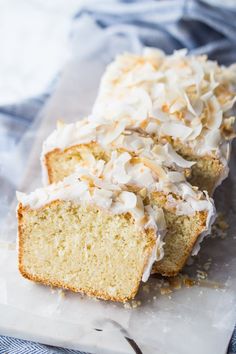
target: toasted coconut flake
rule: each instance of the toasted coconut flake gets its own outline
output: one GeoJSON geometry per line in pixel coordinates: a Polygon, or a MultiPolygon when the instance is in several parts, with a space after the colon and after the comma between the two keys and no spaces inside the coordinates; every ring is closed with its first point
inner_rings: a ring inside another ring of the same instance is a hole
{"type": "Polygon", "coordinates": [[[120,193],[119,197],[120,201],[124,204],[124,207],[128,209],[132,209],[136,207],[137,203],[137,198],[135,194],[131,192],[124,191],[120,193]]]}
{"type": "Polygon", "coordinates": [[[124,184],[129,182],[131,178],[131,176],[127,174],[126,170],[126,166],[127,162],[131,160],[132,157],[131,156],[129,153],[125,152],[118,157],[114,159],[113,164],[114,165],[113,172],[113,177],[116,183],[122,183],[124,184]]]}
{"type": "Polygon", "coordinates": [[[193,107],[187,94],[184,92],[184,98],[185,98],[188,110],[195,116],[197,115],[193,107]]]}
{"type": "Polygon", "coordinates": [[[189,135],[188,140],[192,141],[193,140],[197,138],[201,133],[202,132],[203,124],[200,122],[197,126],[193,127],[193,132],[189,135]]]}
{"type": "Polygon", "coordinates": [[[112,198],[113,194],[112,191],[106,190],[104,189],[94,188],[93,195],[94,200],[97,205],[106,208],[110,208],[110,207],[112,203],[112,198]]]}
{"type": "Polygon", "coordinates": [[[160,107],[156,107],[155,109],[155,105],[154,103],[153,116],[154,117],[159,121],[164,122],[168,121],[169,117],[169,116],[168,112],[164,112],[160,107]]]}
{"type": "Polygon", "coordinates": [[[205,141],[206,151],[210,150],[214,150],[218,148],[219,145],[221,140],[221,136],[220,131],[216,129],[217,130],[211,130],[207,133],[205,137],[205,141]]]}
{"type": "Polygon", "coordinates": [[[223,113],[221,109],[220,111],[220,106],[216,98],[214,97],[212,97],[208,102],[208,112],[209,112],[208,116],[208,120],[206,124],[208,128],[209,128],[212,130],[218,129],[220,126],[222,122],[223,113]]]}
{"type": "Polygon", "coordinates": [[[163,52],[162,50],[157,48],[145,47],[143,51],[143,55],[148,58],[149,57],[157,59],[155,60],[163,59],[165,56],[164,50],[163,52]]]}
{"type": "Polygon", "coordinates": [[[107,132],[106,136],[103,139],[102,143],[106,145],[112,142],[119,137],[122,132],[123,132],[125,128],[127,123],[124,120],[117,123],[115,123],[115,125],[111,127],[111,130],[107,132]]]}
{"type": "Polygon", "coordinates": [[[183,140],[187,139],[187,138],[192,132],[193,131],[192,128],[188,127],[185,125],[178,123],[170,122],[166,122],[161,125],[160,131],[162,135],[167,136],[171,136],[175,138],[179,138],[183,140]]]}
{"type": "Polygon", "coordinates": [[[163,210],[162,208],[155,207],[153,208],[155,212],[155,219],[160,230],[165,230],[166,228],[166,222],[163,210]]]}
{"type": "Polygon", "coordinates": [[[236,101],[236,95],[233,99],[225,103],[222,108],[222,111],[225,112],[229,111],[234,105],[236,101]]]}
{"type": "Polygon", "coordinates": [[[92,165],[96,162],[95,158],[92,153],[91,153],[89,149],[85,149],[87,150],[81,150],[80,153],[81,156],[84,161],[88,164],[92,165]]]}
{"type": "Polygon", "coordinates": [[[211,98],[212,98],[214,93],[212,92],[214,91],[209,91],[207,92],[200,97],[203,101],[207,101],[211,98]]]}
{"type": "Polygon", "coordinates": [[[168,178],[170,182],[175,183],[185,182],[185,175],[184,177],[183,173],[181,173],[174,171],[170,171],[168,174],[168,178]]]}
{"type": "Polygon", "coordinates": [[[165,148],[175,164],[183,168],[188,168],[192,167],[195,163],[194,161],[190,161],[186,160],[175,151],[170,144],[166,144],[165,147],[165,148]]]}
{"type": "Polygon", "coordinates": [[[185,108],[186,104],[184,100],[180,97],[174,101],[170,107],[169,113],[172,114],[176,112],[178,112],[184,108],[185,108]]]}
{"type": "Polygon", "coordinates": [[[229,130],[234,126],[235,120],[236,118],[234,116],[230,116],[232,117],[226,118],[224,120],[223,125],[225,129],[229,130]]]}
{"type": "Polygon", "coordinates": [[[165,84],[163,83],[155,83],[152,88],[151,91],[151,95],[152,99],[157,99],[162,95],[165,93],[165,84]]]}
{"type": "Polygon", "coordinates": [[[138,191],[138,193],[142,198],[146,198],[147,196],[147,188],[143,187],[145,188],[142,188],[142,189],[138,191]]]}
{"type": "Polygon", "coordinates": [[[166,172],[164,170],[161,166],[154,161],[148,159],[141,156],[140,161],[144,163],[143,164],[149,168],[161,179],[166,180],[167,178],[166,172]]]}

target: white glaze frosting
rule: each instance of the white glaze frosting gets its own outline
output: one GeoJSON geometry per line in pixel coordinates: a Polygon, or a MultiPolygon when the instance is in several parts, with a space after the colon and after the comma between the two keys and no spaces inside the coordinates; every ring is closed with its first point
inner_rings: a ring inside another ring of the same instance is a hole
{"type": "Polygon", "coordinates": [[[225,124],[233,126],[234,118],[227,122],[228,118],[232,115],[232,108],[236,98],[235,94],[236,76],[236,64],[229,67],[220,66],[215,62],[208,60],[206,56],[186,56],[187,50],[176,51],[171,55],[165,55],[162,51],[150,48],[145,48],[142,55],[126,54],[118,56],[114,62],[109,65],[102,79],[98,95],[93,110],[93,122],[101,119],[126,121],[126,126],[140,127],[149,133],[155,134],[160,138],[169,136],[192,149],[198,156],[213,154],[224,160],[224,142],[232,137],[224,130],[225,124]]]}

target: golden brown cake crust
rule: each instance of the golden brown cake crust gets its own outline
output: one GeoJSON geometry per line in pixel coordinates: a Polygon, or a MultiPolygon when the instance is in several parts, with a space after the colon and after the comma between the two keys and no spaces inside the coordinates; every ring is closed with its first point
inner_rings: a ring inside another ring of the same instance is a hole
{"type": "Polygon", "coordinates": [[[61,150],[58,148],[57,148],[53,150],[48,153],[44,156],[44,164],[45,164],[48,176],[48,182],[49,184],[53,183],[53,179],[52,168],[50,161],[51,156],[55,154],[56,153],[61,153],[61,150]]]}

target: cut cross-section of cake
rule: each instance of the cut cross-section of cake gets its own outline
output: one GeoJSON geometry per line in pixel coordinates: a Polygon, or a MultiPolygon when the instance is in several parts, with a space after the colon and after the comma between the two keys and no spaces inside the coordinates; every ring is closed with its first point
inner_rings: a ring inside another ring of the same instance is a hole
{"type": "Polygon", "coordinates": [[[196,253],[199,248],[199,243],[210,231],[210,227],[214,219],[215,211],[213,202],[206,193],[199,191],[186,182],[184,173],[185,169],[191,167],[192,163],[185,160],[175,152],[170,144],[160,145],[156,144],[151,137],[144,136],[138,132],[118,131],[114,135],[114,123],[113,129],[107,133],[107,127],[103,126],[90,132],[88,121],[84,120],[75,124],[67,125],[60,125],[45,142],[42,157],[46,179],[50,182],[55,182],[65,177],[75,170],[78,175],[85,173],[116,185],[122,186],[139,194],[144,198],[144,203],[150,204],[153,208],[157,207],[162,209],[165,216],[167,227],[164,249],[165,256],[161,261],[156,263],[153,270],[167,276],[172,276],[178,273],[186,262],[191,252],[196,253]]]}
{"type": "Polygon", "coordinates": [[[226,67],[220,66],[215,62],[208,60],[206,56],[187,56],[187,50],[176,51],[171,55],[165,55],[161,50],[146,48],[142,55],[126,54],[118,56],[116,60],[109,65],[101,81],[99,92],[93,110],[94,122],[104,119],[122,122],[128,127],[142,129],[160,142],[168,142],[172,144],[173,148],[187,160],[196,161],[192,168],[192,174],[188,177],[192,185],[197,185],[202,190],[207,190],[211,195],[215,188],[228,174],[228,162],[230,151],[230,142],[234,136],[233,127],[235,117],[232,108],[236,98],[235,94],[236,78],[236,66],[226,67]]]}
{"type": "Polygon", "coordinates": [[[35,191],[28,195],[18,192],[19,205],[18,210],[19,269],[22,275],[28,279],[48,285],[60,287],[104,299],[123,302],[133,298],[138,290],[141,280],[147,281],[154,261],[163,257],[162,239],[165,233],[165,221],[161,208],[153,208],[149,205],[144,206],[142,198],[137,194],[89,176],[80,174],[80,179],[74,174],[63,181],[35,191]]]}

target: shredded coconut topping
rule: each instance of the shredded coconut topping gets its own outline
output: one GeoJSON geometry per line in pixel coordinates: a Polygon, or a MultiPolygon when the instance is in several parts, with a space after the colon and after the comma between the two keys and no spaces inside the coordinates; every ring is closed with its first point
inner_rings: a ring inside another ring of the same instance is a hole
{"type": "MultiPolygon", "coordinates": [[[[43,155],[42,159],[44,163],[44,156],[47,152],[56,148],[64,149],[74,144],[75,145],[86,142],[96,141],[107,150],[110,150],[110,159],[107,164],[104,160],[96,160],[92,154],[88,151],[83,151],[83,161],[78,165],[77,174],[80,178],[83,174],[89,175],[91,179],[96,177],[99,187],[103,188],[105,181],[111,183],[114,189],[114,185],[125,185],[136,186],[141,189],[146,188],[150,191],[157,190],[168,194],[172,193],[181,197],[181,199],[170,202],[170,206],[176,208],[178,213],[191,214],[195,212],[198,204],[203,195],[202,192],[194,190],[186,181],[184,174],[184,169],[191,167],[194,163],[184,159],[174,151],[171,145],[167,143],[163,145],[158,144],[150,137],[135,131],[127,130],[120,131],[113,141],[104,145],[104,131],[107,137],[107,131],[111,131],[114,126],[114,122],[108,126],[104,125],[94,126],[89,119],[85,119],[76,123],[62,126],[61,124],[48,138],[44,144],[43,155]],[[85,138],[84,131],[89,135],[85,138]]],[[[205,199],[205,206],[200,210],[208,209],[209,202],[205,199]]]]}
{"type": "Polygon", "coordinates": [[[140,127],[148,133],[154,133],[160,138],[169,136],[194,150],[196,154],[203,155],[209,153],[220,154],[220,148],[225,139],[229,139],[230,134],[226,134],[224,127],[227,121],[228,129],[232,134],[234,118],[228,119],[232,113],[232,108],[236,100],[235,92],[236,76],[235,66],[228,67],[220,66],[215,62],[208,60],[206,56],[187,56],[187,50],[176,51],[171,55],[166,55],[158,49],[145,48],[142,55],[126,54],[118,56],[116,60],[109,65],[102,79],[98,96],[93,109],[93,122],[101,119],[126,121],[126,126],[140,127]]]}
{"type": "Polygon", "coordinates": [[[167,206],[175,210],[178,215],[191,215],[198,211],[207,210],[211,214],[215,214],[215,212],[212,199],[209,198],[207,194],[195,189],[187,182],[183,173],[184,172],[172,171],[166,167],[160,165],[156,159],[148,159],[141,154],[139,157],[133,157],[129,152],[119,152],[116,150],[112,152],[110,160],[106,163],[102,160],[94,160],[92,163],[88,160],[83,162],[83,165],[78,164],[76,171],[76,175],[81,179],[84,174],[94,178],[99,179],[105,183],[111,183],[114,189],[115,185],[133,188],[142,196],[145,187],[145,193],[144,197],[149,196],[152,192],[161,191],[167,195],[167,206]],[[98,170],[97,165],[101,165],[104,167],[99,172],[99,176],[97,173],[98,170]],[[179,197],[173,197],[173,195],[180,196],[179,197]]]}
{"type": "MultiPolygon", "coordinates": [[[[164,177],[164,171],[161,172],[161,166],[171,168],[180,171],[191,167],[194,163],[194,162],[186,160],[174,151],[171,145],[167,143],[162,145],[158,144],[149,136],[132,130],[124,129],[123,124],[110,121],[109,124],[103,124],[96,126],[87,118],[86,118],[76,123],[62,125],[62,121],[57,128],[46,140],[43,145],[43,149],[41,159],[42,163],[42,167],[45,173],[45,184],[47,184],[48,180],[47,172],[45,166],[45,155],[49,152],[55,149],[59,149],[63,150],[74,145],[87,144],[92,142],[96,142],[106,150],[111,151],[121,149],[129,153],[134,154],[142,158],[145,164],[152,164],[152,166],[156,165],[156,170],[158,169],[160,174],[164,177]],[[148,161],[153,159],[152,163],[148,161]]],[[[92,164],[95,160],[90,151],[81,151],[84,161],[90,161],[92,164]]],[[[120,183],[127,183],[128,179],[123,170],[123,174],[119,173],[120,183]]],[[[122,162],[119,158],[116,162],[116,167],[119,172],[122,167],[122,162]]],[[[99,171],[101,169],[102,165],[96,165],[99,171]]],[[[125,155],[121,157],[123,159],[129,155],[125,155]]]]}

